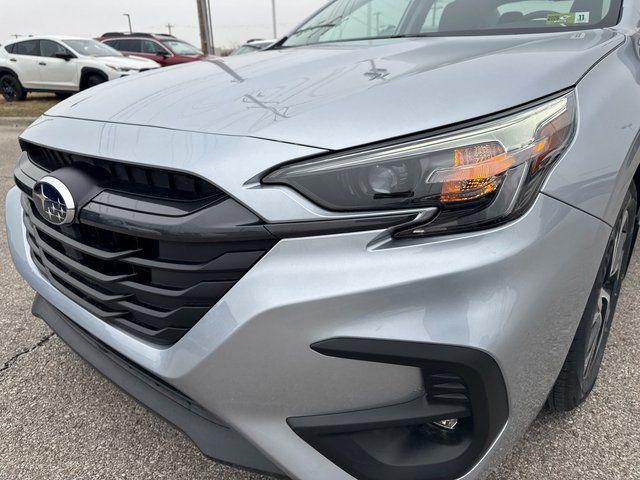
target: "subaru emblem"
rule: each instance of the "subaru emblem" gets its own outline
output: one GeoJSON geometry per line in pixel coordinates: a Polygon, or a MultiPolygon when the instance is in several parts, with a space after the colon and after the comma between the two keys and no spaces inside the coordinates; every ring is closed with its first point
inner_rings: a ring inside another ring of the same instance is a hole
{"type": "Polygon", "coordinates": [[[33,191],[33,197],[35,201],[36,207],[41,216],[48,222],[54,225],[65,225],[70,224],[74,221],[76,210],[76,206],[70,191],[61,181],[53,177],[46,176],[35,184],[33,191]]]}

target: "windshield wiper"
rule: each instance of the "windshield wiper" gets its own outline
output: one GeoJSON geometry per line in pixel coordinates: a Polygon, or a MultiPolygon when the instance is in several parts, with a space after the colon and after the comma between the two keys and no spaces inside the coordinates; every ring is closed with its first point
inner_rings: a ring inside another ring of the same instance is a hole
{"type": "Polygon", "coordinates": [[[343,16],[340,16],[326,23],[308,27],[298,30],[287,37],[290,38],[309,31],[312,31],[324,28],[331,28],[339,26],[343,20],[343,16]]]}
{"type": "Polygon", "coordinates": [[[297,31],[292,34],[291,36],[295,36],[304,33],[308,31],[311,31],[323,28],[330,28],[335,27],[339,25],[338,23],[325,23],[327,24],[322,24],[310,27],[305,28],[297,31]]]}

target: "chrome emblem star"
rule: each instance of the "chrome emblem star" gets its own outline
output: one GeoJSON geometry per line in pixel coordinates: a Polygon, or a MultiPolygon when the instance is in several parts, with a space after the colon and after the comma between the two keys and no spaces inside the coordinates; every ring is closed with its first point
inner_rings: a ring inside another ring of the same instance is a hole
{"type": "Polygon", "coordinates": [[[36,207],[41,216],[48,222],[54,225],[64,225],[72,223],[75,217],[76,210],[74,201],[70,191],[61,181],[53,177],[45,177],[34,185],[33,196],[36,207]]]}

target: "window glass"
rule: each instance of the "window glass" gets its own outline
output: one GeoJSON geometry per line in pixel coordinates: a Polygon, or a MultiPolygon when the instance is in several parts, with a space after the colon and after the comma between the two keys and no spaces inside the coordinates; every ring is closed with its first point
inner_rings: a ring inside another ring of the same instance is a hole
{"type": "Polygon", "coordinates": [[[455,0],[434,0],[432,5],[429,9],[421,31],[421,33],[433,32],[438,31],[443,12],[447,6],[455,0]]]}
{"type": "Polygon", "coordinates": [[[335,0],[295,31],[281,45],[287,47],[327,42],[409,36],[462,34],[493,35],[503,33],[517,33],[521,34],[611,27],[618,22],[623,0],[335,0]]]}
{"type": "Polygon", "coordinates": [[[120,39],[119,42],[119,50],[127,52],[138,53],[142,53],[142,48],[140,39],[120,39]]]}
{"type": "Polygon", "coordinates": [[[259,51],[260,49],[254,46],[250,45],[243,45],[234,51],[231,55],[242,55],[259,51]]]}
{"type": "Polygon", "coordinates": [[[12,45],[8,45],[4,47],[7,52],[9,53],[13,53],[14,44],[10,44],[12,45]]]}
{"type": "Polygon", "coordinates": [[[63,43],[82,56],[97,57],[102,57],[123,56],[120,52],[105,44],[92,39],[73,39],[69,40],[64,40],[63,43]]]}
{"type": "Polygon", "coordinates": [[[156,55],[160,52],[166,52],[166,49],[158,43],[151,40],[142,40],[142,53],[156,55]]]}
{"type": "Polygon", "coordinates": [[[106,40],[108,41],[104,41],[103,43],[117,50],[122,50],[121,43],[121,41],[119,40],[106,40]]]}
{"type": "Polygon", "coordinates": [[[288,46],[353,39],[389,36],[394,35],[399,29],[409,6],[414,2],[410,0],[385,0],[351,1],[337,1],[324,10],[310,23],[290,36],[286,43],[288,46]]]}
{"type": "Polygon", "coordinates": [[[201,51],[192,45],[182,41],[178,40],[167,40],[162,42],[162,43],[170,48],[175,54],[180,55],[201,55],[202,53],[201,51]]]}
{"type": "Polygon", "coordinates": [[[20,55],[39,56],[39,40],[30,40],[28,41],[24,41],[14,44],[14,53],[20,55]]]}
{"type": "Polygon", "coordinates": [[[46,57],[55,57],[56,53],[61,53],[66,54],[71,53],[67,49],[58,43],[50,40],[41,40],[40,43],[41,56],[46,57]]]}

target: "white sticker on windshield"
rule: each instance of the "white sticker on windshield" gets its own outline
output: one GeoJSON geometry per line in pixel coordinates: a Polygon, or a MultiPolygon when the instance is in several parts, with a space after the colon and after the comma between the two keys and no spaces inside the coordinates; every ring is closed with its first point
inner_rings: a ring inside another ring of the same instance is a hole
{"type": "Polygon", "coordinates": [[[577,24],[589,24],[590,12],[575,12],[574,15],[574,23],[577,24]]]}
{"type": "Polygon", "coordinates": [[[590,12],[573,12],[575,13],[561,14],[555,13],[547,15],[547,19],[546,21],[547,25],[555,25],[566,26],[576,24],[589,24],[590,12]]]}

